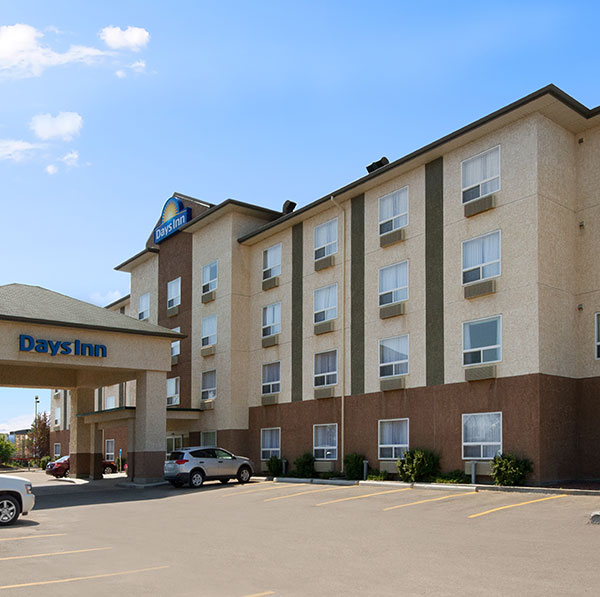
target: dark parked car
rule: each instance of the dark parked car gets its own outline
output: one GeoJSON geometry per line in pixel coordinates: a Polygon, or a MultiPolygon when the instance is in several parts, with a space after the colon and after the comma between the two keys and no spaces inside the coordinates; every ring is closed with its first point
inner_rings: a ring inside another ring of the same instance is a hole
{"type": "MultiPolygon", "coordinates": [[[[69,456],[63,456],[57,460],[48,463],[46,469],[46,474],[51,475],[57,478],[62,477],[68,477],[69,475],[70,461],[69,456]]],[[[114,462],[104,460],[102,464],[102,470],[103,474],[117,473],[117,468],[114,462]]]]}

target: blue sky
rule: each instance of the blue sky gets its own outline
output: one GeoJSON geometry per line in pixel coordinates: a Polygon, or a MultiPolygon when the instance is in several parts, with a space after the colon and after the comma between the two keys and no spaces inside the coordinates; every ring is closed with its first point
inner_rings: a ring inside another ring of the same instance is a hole
{"type": "MultiPolygon", "coordinates": [[[[3,0],[0,15],[0,172],[3,221],[0,236],[0,284],[16,282],[38,285],[102,305],[128,292],[129,278],[112,267],[142,249],[166,199],[176,190],[216,204],[229,197],[278,209],[287,198],[303,205],[365,174],[364,166],[384,155],[393,160],[552,82],[588,106],[600,105],[597,38],[598,8],[594,2],[430,2],[424,10],[418,3],[341,1],[289,3],[280,2],[120,1],[87,2],[3,0]]],[[[26,426],[36,392],[47,409],[49,392],[0,389],[0,428],[26,426]]]]}

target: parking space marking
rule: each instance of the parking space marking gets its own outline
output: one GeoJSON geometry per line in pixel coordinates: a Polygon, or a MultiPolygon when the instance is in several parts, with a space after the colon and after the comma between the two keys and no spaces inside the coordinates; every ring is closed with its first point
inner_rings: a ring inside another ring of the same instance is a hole
{"type": "Polygon", "coordinates": [[[20,584],[8,585],[0,586],[0,590],[22,588],[26,587],[47,585],[65,583],[79,581],[113,577],[152,571],[165,569],[170,567],[167,565],[155,567],[118,572],[101,574],[97,575],[77,577],[56,580],[42,581],[20,584]]]}
{"type": "Polygon", "coordinates": [[[67,533],[58,533],[54,534],[47,534],[33,535],[17,537],[4,538],[0,538],[0,542],[9,541],[24,540],[41,538],[48,537],[52,537],[65,536],[67,533]]]}
{"type": "Polygon", "coordinates": [[[405,504],[397,505],[385,508],[384,507],[384,511],[387,511],[406,507],[425,503],[430,502],[440,501],[456,497],[469,495],[473,495],[477,493],[476,491],[470,491],[472,492],[457,493],[440,497],[427,499],[413,502],[405,504]]]}
{"type": "Polygon", "coordinates": [[[112,547],[102,547],[100,548],[93,548],[87,549],[66,551],[37,554],[14,556],[4,557],[0,558],[0,561],[15,560],[21,559],[36,558],[48,556],[66,555],[70,554],[90,552],[106,550],[112,549],[112,547]]]}
{"type": "Polygon", "coordinates": [[[371,497],[380,495],[394,493],[411,490],[413,488],[401,488],[403,489],[390,490],[361,495],[337,499],[338,500],[333,500],[317,504],[317,506],[320,506],[346,501],[371,497]]]}
{"type": "Polygon", "coordinates": [[[315,489],[286,495],[282,496],[278,496],[273,498],[269,498],[264,500],[266,502],[273,501],[290,498],[298,496],[312,493],[328,491],[344,489],[348,489],[350,486],[338,486],[334,487],[331,487],[315,489]]]}
{"type": "Polygon", "coordinates": [[[290,489],[302,486],[310,485],[306,483],[295,483],[293,484],[276,484],[279,486],[273,486],[265,488],[242,491],[238,491],[225,494],[225,495],[221,497],[232,497],[238,495],[244,495],[252,493],[274,490],[279,489],[290,489]]]}
{"type": "Polygon", "coordinates": [[[468,516],[468,518],[474,518],[488,514],[507,509],[526,505],[539,502],[567,497],[567,494],[560,494],[528,501],[499,507],[482,512],[474,514],[468,516]]]}
{"type": "Polygon", "coordinates": [[[269,595],[273,595],[276,594],[272,591],[265,591],[267,592],[257,593],[243,596],[246,597],[264,597],[269,595]]]}

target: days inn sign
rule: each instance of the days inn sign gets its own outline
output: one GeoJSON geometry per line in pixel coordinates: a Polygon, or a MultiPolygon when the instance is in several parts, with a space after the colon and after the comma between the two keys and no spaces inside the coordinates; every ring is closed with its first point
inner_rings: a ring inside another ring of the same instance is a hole
{"type": "Polygon", "coordinates": [[[65,341],[35,338],[22,333],[19,337],[19,350],[22,352],[28,352],[45,353],[54,356],[61,355],[86,356],[103,358],[107,358],[107,348],[105,345],[84,343],[78,339],[71,341],[65,341]]]}
{"type": "Polygon", "coordinates": [[[184,207],[183,203],[175,197],[170,197],[163,206],[159,225],[154,230],[154,243],[158,244],[176,232],[191,219],[191,209],[184,207]]]}

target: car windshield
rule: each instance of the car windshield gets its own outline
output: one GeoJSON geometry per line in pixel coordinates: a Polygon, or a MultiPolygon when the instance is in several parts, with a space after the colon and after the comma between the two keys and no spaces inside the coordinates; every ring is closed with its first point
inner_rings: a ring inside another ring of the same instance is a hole
{"type": "Polygon", "coordinates": [[[60,463],[67,461],[69,458],[69,456],[64,456],[55,461],[55,462],[60,463]]]}
{"type": "Polygon", "coordinates": [[[184,453],[179,451],[175,451],[170,454],[170,455],[167,460],[175,461],[178,460],[183,460],[184,458],[184,453]]]}

